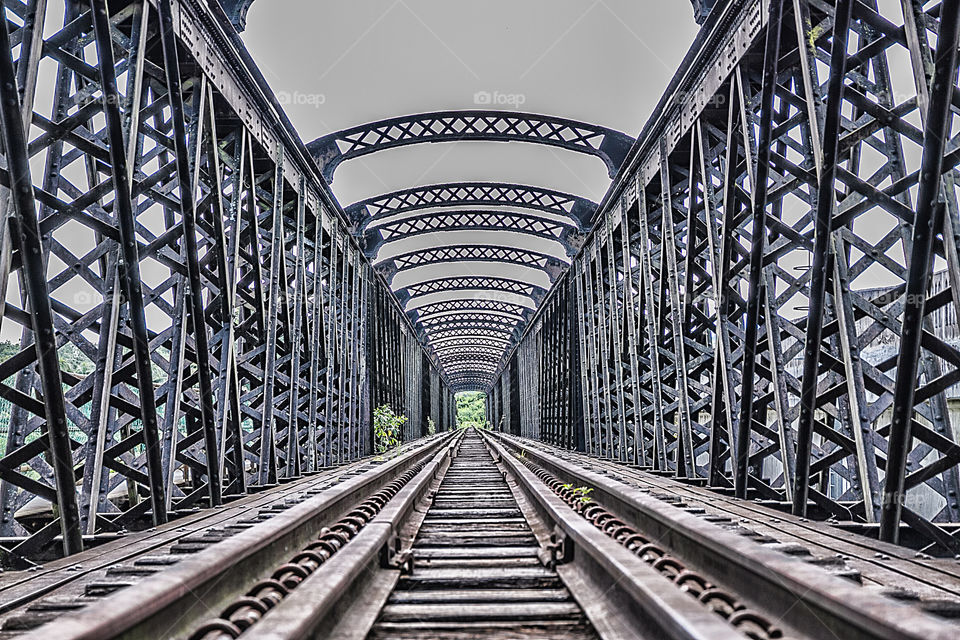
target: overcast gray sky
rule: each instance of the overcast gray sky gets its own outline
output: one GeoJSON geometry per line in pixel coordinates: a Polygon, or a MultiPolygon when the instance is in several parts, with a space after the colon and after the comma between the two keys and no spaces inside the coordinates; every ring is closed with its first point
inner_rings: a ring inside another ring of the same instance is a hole
{"type": "MultiPolygon", "coordinates": [[[[395,116],[435,110],[483,108],[473,102],[476,92],[498,92],[523,111],[556,115],[612,127],[635,136],[648,117],[697,31],[689,0],[353,0],[261,1],[251,6],[243,39],[305,141],[351,126],[395,116]]],[[[343,164],[337,172],[334,191],[343,205],[368,196],[413,185],[456,180],[503,180],[557,188],[599,200],[610,182],[600,159],[533,144],[451,143],[409,147],[383,152],[343,164]]]]}

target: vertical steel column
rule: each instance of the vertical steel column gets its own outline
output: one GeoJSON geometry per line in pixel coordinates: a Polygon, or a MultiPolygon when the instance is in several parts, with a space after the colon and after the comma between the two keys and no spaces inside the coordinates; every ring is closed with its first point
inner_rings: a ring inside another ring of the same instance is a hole
{"type": "MultiPolygon", "coordinates": [[[[191,177],[190,156],[187,146],[187,134],[185,125],[178,52],[170,0],[159,0],[159,15],[165,74],[172,119],[179,188],[181,221],[187,265],[189,312],[193,325],[196,357],[197,357],[200,411],[208,475],[208,493],[212,507],[221,504],[221,483],[214,406],[214,394],[210,378],[209,346],[202,295],[202,277],[200,269],[197,242],[196,211],[194,196],[194,181],[191,177]]],[[[202,130],[203,96],[201,96],[201,119],[198,123],[198,137],[202,130]]]]}
{"type": "Polygon", "coordinates": [[[766,234],[766,203],[772,141],[773,100],[777,82],[783,0],[770,0],[763,67],[757,168],[753,202],[753,225],[749,283],[745,329],[741,401],[734,468],[736,497],[747,497],[749,466],[749,455],[752,429],[754,381],[756,361],[756,349],[760,311],[761,276],[766,234]]]}
{"type": "Polygon", "coordinates": [[[108,148],[115,194],[115,212],[120,227],[122,264],[121,282],[129,308],[129,316],[141,409],[142,435],[145,447],[154,523],[159,524],[167,521],[163,474],[152,371],[140,277],[139,252],[122,127],[122,122],[110,23],[106,0],[90,0],[101,84],[103,106],[106,122],[108,148]]]}
{"type": "Polygon", "coordinates": [[[916,214],[907,276],[900,349],[898,360],[891,429],[888,441],[887,464],[881,511],[880,540],[897,543],[904,497],[906,461],[909,452],[923,329],[924,308],[932,261],[930,256],[934,238],[934,224],[944,211],[944,205],[939,201],[944,160],[943,155],[950,128],[952,99],[954,94],[957,68],[957,49],[960,38],[960,0],[944,0],[941,5],[939,28],[931,89],[924,127],[924,136],[916,214]]]}
{"type": "Polygon", "coordinates": [[[585,391],[583,368],[581,323],[582,315],[579,311],[576,286],[577,280],[575,275],[569,272],[565,278],[566,298],[565,320],[568,327],[568,338],[565,342],[564,356],[570,360],[569,383],[568,382],[572,439],[571,446],[578,451],[585,452],[586,448],[584,395],[585,391]]]}
{"type": "Polygon", "coordinates": [[[73,465],[72,448],[66,417],[53,317],[45,274],[42,241],[34,196],[28,149],[7,26],[6,9],[0,6],[3,23],[0,33],[0,112],[10,192],[15,215],[27,298],[29,303],[42,391],[50,454],[53,464],[64,555],[70,555],[83,550],[73,465]]]}
{"type": "Polygon", "coordinates": [[[835,183],[841,128],[840,123],[847,55],[847,47],[853,0],[837,0],[831,52],[831,70],[822,145],[822,160],[818,186],[813,251],[803,366],[801,381],[800,408],[796,439],[797,447],[792,510],[795,515],[806,516],[812,442],[817,401],[818,374],[824,316],[824,310],[835,195],[835,183]]]}
{"type": "Polygon", "coordinates": [[[260,485],[271,485],[277,481],[276,428],[276,408],[274,404],[276,394],[277,352],[277,343],[280,319],[281,285],[281,263],[284,259],[284,246],[283,199],[284,185],[283,162],[283,149],[278,147],[275,162],[273,181],[273,199],[269,220],[271,227],[269,289],[266,314],[264,320],[267,324],[266,331],[266,348],[264,358],[263,383],[263,396],[261,420],[260,462],[258,481],[260,485]]]}

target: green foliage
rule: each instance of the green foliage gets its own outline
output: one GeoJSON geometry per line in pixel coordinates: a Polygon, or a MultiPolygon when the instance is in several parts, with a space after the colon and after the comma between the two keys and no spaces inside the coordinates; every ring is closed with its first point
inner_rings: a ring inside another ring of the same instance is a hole
{"type": "Polygon", "coordinates": [[[591,500],[589,494],[593,492],[593,488],[582,486],[574,488],[571,483],[567,483],[560,486],[565,490],[572,490],[573,494],[579,502],[587,503],[591,500]]]}
{"type": "Polygon", "coordinates": [[[486,425],[486,394],[482,392],[463,392],[456,395],[457,417],[457,424],[458,428],[465,428],[469,427],[482,428],[486,425]]]}
{"type": "Polygon", "coordinates": [[[375,409],[373,422],[375,439],[375,451],[378,453],[384,453],[391,449],[399,446],[402,425],[407,421],[406,415],[396,415],[392,409],[387,403],[375,409]]]}
{"type": "Polygon", "coordinates": [[[436,425],[432,417],[427,417],[427,436],[431,436],[436,434],[436,425]]]}
{"type": "Polygon", "coordinates": [[[589,495],[594,489],[586,486],[581,486],[573,489],[573,493],[577,497],[579,501],[585,503],[590,501],[591,499],[589,495]]]}
{"type": "MultiPolygon", "coordinates": [[[[73,343],[68,342],[58,348],[58,353],[61,369],[66,372],[81,376],[85,376],[94,371],[94,363],[81,352],[73,343]]],[[[5,361],[21,351],[19,344],[4,340],[0,342],[0,362],[5,361]]],[[[10,381],[4,381],[8,384],[12,384],[12,377],[10,381]]]]}

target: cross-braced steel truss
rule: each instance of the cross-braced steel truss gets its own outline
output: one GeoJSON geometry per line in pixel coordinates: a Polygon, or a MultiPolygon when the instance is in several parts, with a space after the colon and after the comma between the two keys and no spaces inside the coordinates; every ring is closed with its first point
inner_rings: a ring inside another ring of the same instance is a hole
{"type": "MultiPolygon", "coordinates": [[[[463,182],[411,188],[375,197],[350,206],[348,210],[369,257],[375,260],[376,269],[401,297],[433,294],[456,295],[478,289],[483,296],[496,296],[498,287],[503,287],[503,293],[539,297],[547,290],[542,284],[519,285],[531,276],[530,268],[542,272],[550,285],[569,267],[569,257],[577,253],[584,235],[581,230],[597,206],[586,199],[547,189],[513,184],[463,182]],[[488,278],[480,287],[478,278],[450,277],[436,279],[436,272],[457,263],[502,271],[504,267],[513,267],[511,274],[518,278],[488,278]],[[391,248],[429,234],[436,236],[436,244],[399,253],[391,248]]],[[[474,305],[459,308],[461,321],[478,308],[474,305]]],[[[411,313],[413,322],[419,322],[417,314],[411,313]]],[[[425,336],[428,332],[426,326],[419,326],[425,336]]],[[[474,298],[479,305],[489,300],[474,298]]],[[[442,367],[447,365],[437,352],[442,367]]]]}
{"type": "Polygon", "coordinates": [[[371,404],[387,402],[410,418],[410,436],[425,433],[428,416],[442,429],[450,427],[451,387],[421,345],[413,328],[348,231],[346,219],[295,133],[278,117],[271,91],[250,70],[253,66],[219,7],[189,0],[48,3],[4,0],[0,55],[2,138],[0,261],[4,330],[17,329],[20,343],[0,361],[0,395],[11,405],[0,466],[0,533],[12,558],[34,553],[59,538],[66,553],[78,552],[87,536],[157,523],[197,505],[209,505],[372,452],[371,404]],[[432,393],[420,393],[426,379],[432,393]]]}
{"type": "Polygon", "coordinates": [[[960,99],[956,76],[960,1],[885,3],[881,12],[876,1],[741,0],[715,10],[638,143],[637,157],[618,178],[579,257],[545,302],[490,390],[490,421],[502,428],[781,504],[799,514],[837,518],[845,527],[941,553],[960,553],[956,525],[960,520],[960,447],[957,436],[960,353],[953,339],[960,296],[958,180],[960,99]]]}

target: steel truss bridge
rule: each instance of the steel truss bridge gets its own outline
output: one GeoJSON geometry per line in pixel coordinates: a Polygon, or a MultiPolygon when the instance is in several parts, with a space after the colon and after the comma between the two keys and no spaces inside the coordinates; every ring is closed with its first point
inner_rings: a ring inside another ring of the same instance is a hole
{"type": "MultiPolygon", "coordinates": [[[[702,29],[639,137],[552,115],[486,110],[435,112],[388,118],[303,143],[239,37],[252,0],[2,1],[6,27],[0,30],[0,210],[0,322],[20,339],[0,360],[0,395],[10,408],[0,466],[0,547],[5,564],[22,567],[53,557],[104,553],[104,567],[128,567],[117,541],[131,531],[153,531],[172,554],[202,552],[175,572],[182,584],[201,585],[213,572],[243,565],[238,541],[305,540],[300,528],[338,521],[336,527],[268,579],[281,600],[348,542],[351,580],[374,558],[403,573],[432,554],[373,534],[382,516],[397,528],[434,480],[440,488],[421,529],[459,509],[513,510],[556,527],[534,556],[583,603],[589,580],[627,580],[598,558],[618,557],[608,538],[647,563],[705,602],[726,583],[717,612],[750,637],[776,637],[775,612],[798,638],[837,628],[867,637],[951,637],[926,614],[960,610],[960,573],[933,557],[960,557],[960,407],[954,407],[960,377],[960,87],[958,83],[960,0],[736,0],[692,3],[702,29]],[[466,176],[460,182],[415,185],[342,206],[330,188],[339,165],[383,150],[460,140],[539,144],[596,158],[613,179],[601,203],[568,192],[466,176]],[[683,527],[690,512],[717,524],[738,516],[761,538],[829,551],[834,537],[854,560],[856,576],[889,588],[918,588],[924,614],[887,612],[862,589],[838,588],[851,567],[804,583],[823,618],[741,605],[752,584],[739,563],[759,563],[784,580],[807,575],[742,549],[722,532],[679,538],[650,556],[657,532],[683,527]],[[457,391],[486,391],[489,433],[455,433],[457,391]],[[405,417],[398,454],[385,462],[374,427],[374,410],[385,405],[405,417]],[[718,580],[695,549],[713,540],[729,581],[718,580]],[[892,580],[870,564],[892,553],[909,579],[892,580]],[[255,507],[277,519],[259,524],[242,516],[255,507]],[[583,562],[581,577],[574,581],[559,567],[583,562]],[[223,508],[219,529],[204,519],[223,508]],[[690,579],[682,562],[707,571],[690,579]],[[771,537],[768,522],[789,522],[771,537]]],[[[149,578],[101,620],[79,617],[106,636],[170,613],[149,578]]],[[[237,637],[275,604],[254,604],[256,591],[190,638],[237,637]]],[[[616,637],[616,619],[605,628],[584,604],[562,613],[581,637],[616,637]]],[[[384,637],[409,614],[391,586],[373,631],[384,637]]],[[[57,588],[27,582],[0,611],[1,616],[57,588]]],[[[685,620],[687,600],[656,611],[657,620],[685,620]]],[[[306,633],[307,623],[277,616],[291,635],[306,633]]],[[[283,561],[264,548],[261,569],[283,561]]],[[[84,593],[114,591],[93,580],[84,593]]],[[[57,637],[85,637],[68,624],[57,637]]],[[[700,637],[725,637],[707,624],[700,637]]]]}

